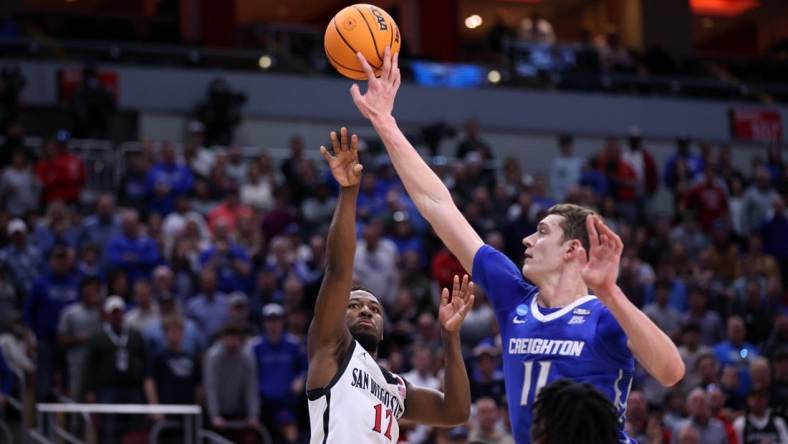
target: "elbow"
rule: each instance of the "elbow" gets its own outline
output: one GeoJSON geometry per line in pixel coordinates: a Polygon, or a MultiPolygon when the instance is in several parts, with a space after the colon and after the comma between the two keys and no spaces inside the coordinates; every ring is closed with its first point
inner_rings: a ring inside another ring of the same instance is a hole
{"type": "Polygon", "coordinates": [[[665,367],[658,379],[661,384],[666,387],[671,387],[675,385],[680,381],[681,381],[685,374],[685,365],[679,356],[676,356],[669,365],[665,367]]]}
{"type": "Polygon", "coordinates": [[[452,409],[447,410],[447,413],[444,426],[449,427],[455,426],[462,425],[467,423],[470,417],[470,403],[462,405],[452,409]]]}

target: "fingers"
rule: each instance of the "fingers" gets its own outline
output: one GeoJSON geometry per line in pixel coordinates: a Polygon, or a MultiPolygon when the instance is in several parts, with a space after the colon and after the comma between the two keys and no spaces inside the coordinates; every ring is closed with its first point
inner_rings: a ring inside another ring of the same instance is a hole
{"type": "Polygon", "coordinates": [[[371,67],[364,56],[363,56],[361,52],[357,52],[356,55],[358,60],[361,65],[363,70],[367,76],[367,80],[370,85],[375,83],[377,80],[373,71],[371,67]]]}
{"type": "Polygon", "coordinates": [[[391,80],[392,68],[392,59],[390,47],[386,46],[384,50],[383,62],[382,73],[381,77],[385,82],[389,82],[391,80]]]}
{"type": "Polygon", "coordinates": [[[321,145],[320,149],[320,153],[324,159],[328,162],[331,162],[332,158],[331,154],[328,151],[326,147],[321,145]]]}
{"type": "Polygon", "coordinates": [[[357,176],[361,175],[361,173],[363,170],[363,165],[357,163],[357,164],[353,166],[353,173],[357,176]]]}
{"type": "Polygon", "coordinates": [[[610,247],[616,251],[623,250],[623,243],[618,235],[599,218],[597,216],[596,221],[596,226],[599,232],[606,236],[610,247]]]}
{"type": "MultiPolygon", "coordinates": [[[[472,292],[467,302],[462,308],[460,311],[460,316],[464,319],[465,317],[473,307],[475,300],[475,296],[472,292]]],[[[473,288],[473,284],[471,282],[471,289],[473,288]]]]}
{"type": "Polygon", "coordinates": [[[357,152],[358,142],[358,136],[355,134],[354,133],[351,137],[351,141],[350,150],[354,152],[357,152]]]}
{"type": "Polygon", "coordinates": [[[453,301],[454,297],[459,297],[461,293],[460,286],[460,281],[459,276],[455,275],[453,279],[453,289],[451,295],[452,293],[452,299],[453,301]]]}
{"type": "Polygon", "coordinates": [[[340,130],[340,150],[345,151],[349,150],[348,142],[347,131],[346,127],[342,127],[340,130]]]}
{"type": "Polygon", "coordinates": [[[341,149],[340,147],[340,143],[338,139],[337,134],[334,130],[330,133],[330,137],[334,155],[338,155],[339,154],[341,149]]]}
{"type": "Polygon", "coordinates": [[[359,105],[361,99],[362,101],[362,95],[360,91],[360,89],[357,83],[353,83],[351,86],[350,90],[351,96],[354,101],[355,105],[359,105]]]}
{"type": "Polygon", "coordinates": [[[447,305],[449,300],[449,292],[448,288],[444,288],[442,291],[440,301],[440,306],[442,307],[447,305]]]}
{"type": "Polygon", "coordinates": [[[587,230],[588,231],[590,248],[592,249],[599,244],[599,238],[598,233],[596,229],[594,217],[593,215],[589,215],[586,220],[587,230]]]}
{"type": "Polygon", "coordinates": [[[472,289],[473,284],[471,282],[469,285],[469,277],[466,273],[463,277],[460,290],[462,300],[467,300],[469,293],[472,289]]]}
{"type": "Polygon", "coordinates": [[[398,58],[399,54],[398,52],[393,54],[391,68],[392,73],[399,73],[398,64],[398,58]]]}

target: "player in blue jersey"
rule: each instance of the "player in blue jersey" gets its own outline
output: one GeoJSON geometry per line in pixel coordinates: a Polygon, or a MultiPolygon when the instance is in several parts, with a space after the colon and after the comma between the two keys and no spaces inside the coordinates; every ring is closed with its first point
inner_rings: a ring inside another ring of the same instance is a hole
{"type": "Polygon", "coordinates": [[[631,303],[616,284],[623,245],[619,237],[588,209],[568,204],[554,206],[538,225],[537,231],[524,239],[525,258],[522,270],[500,252],[485,244],[456,207],[447,188],[422,159],[397,126],[392,110],[400,80],[397,57],[387,50],[381,75],[378,79],[360,54],[359,59],[368,76],[368,91],[363,95],[355,83],[351,88],[351,94],[358,109],[370,121],[384,143],[394,166],[416,206],[448,248],[472,275],[475,282],[483,287],[492,303],[500,327],[507,398],[514,437],[519,444],[529,443],[533,404],[537,392],[549,382],[563,378],[592,384],[609,398],[618,409],[621,442],[631,442],[623,432],[625,407],[634,369],[634,357],[652,375],[665,386],[675,385],[684,375],[684,365],[674,344],[652,321],[631,303]]]}

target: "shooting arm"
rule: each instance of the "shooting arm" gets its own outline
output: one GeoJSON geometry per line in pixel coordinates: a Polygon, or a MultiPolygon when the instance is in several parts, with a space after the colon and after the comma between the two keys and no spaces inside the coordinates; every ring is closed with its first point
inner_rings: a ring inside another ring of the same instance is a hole
{"type": "Polygon", "coordinates": [[[384,143],[391,160],[409,195],[420,212],[427,220],[450,251],[459,259],[466,271],[471,272],[475,253],[483,245],[483,241],[463,216],[453,201],[448,189],[422,158],[406,138],[397,125],[395,119],[390,115],[371,117],[371,122],[384,143]]]}

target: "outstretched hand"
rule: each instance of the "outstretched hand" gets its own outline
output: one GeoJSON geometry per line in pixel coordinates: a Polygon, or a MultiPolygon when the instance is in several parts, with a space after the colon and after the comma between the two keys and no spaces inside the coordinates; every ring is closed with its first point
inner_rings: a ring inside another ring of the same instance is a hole
{"type": "Polygon", "coordinates": [[[586,220],[587,229],[589,236],[590,251],[587,258],[585,252],[581,249],[580,254],[583,265],[581,275],[586,285],[598,296],[607,294],[616,284],[619,272],[619,265],[623,249],[623,243],[618,235],[614,232],[597,216],[589,215],[586,220]]]}
{"type": "Polygon", "coordinates": [[[334,153],[332,155],[325,146],[320,146],[320,152],[328,164],[334,177],[341,187],[354,187],[359,185],[363,167],[358,161],[358,137],[353,134],[348,145],[348,136],[346,127],[342,127],[340,131],[340,136],[341,140],[338,140],[336,132],[331,132],[330,137],[334,153]]]}
{"type": "Polygon", "coordinates": [[[362,94],[358,85],[354,83],[350,90],[353,101],[363,116],[370,120],[376,117],[384,117],[392,113],[395,98],[401,79],[398,64],[398,53],[392,54],[390,48],[386,47],[384,52],[382,72],[379,78],[375,76],[372,68],[362,54],[358,51],[357,58],[367,76],[367,83],[368,87],[366,93],[362,94]]]}
{"type": "Polygon", "coordinates": [[[473,306],[475,298],[473,282],[469,282],[468,275],[464,275],[461,283],[458,276],[454,275],[453,288],[451,294],[447,288],[443,289],[441,296],[439,312],[439,319],[442,329],[447,332],[452,333],[458,332],[463,322],[465,317],[473,306]]]}

